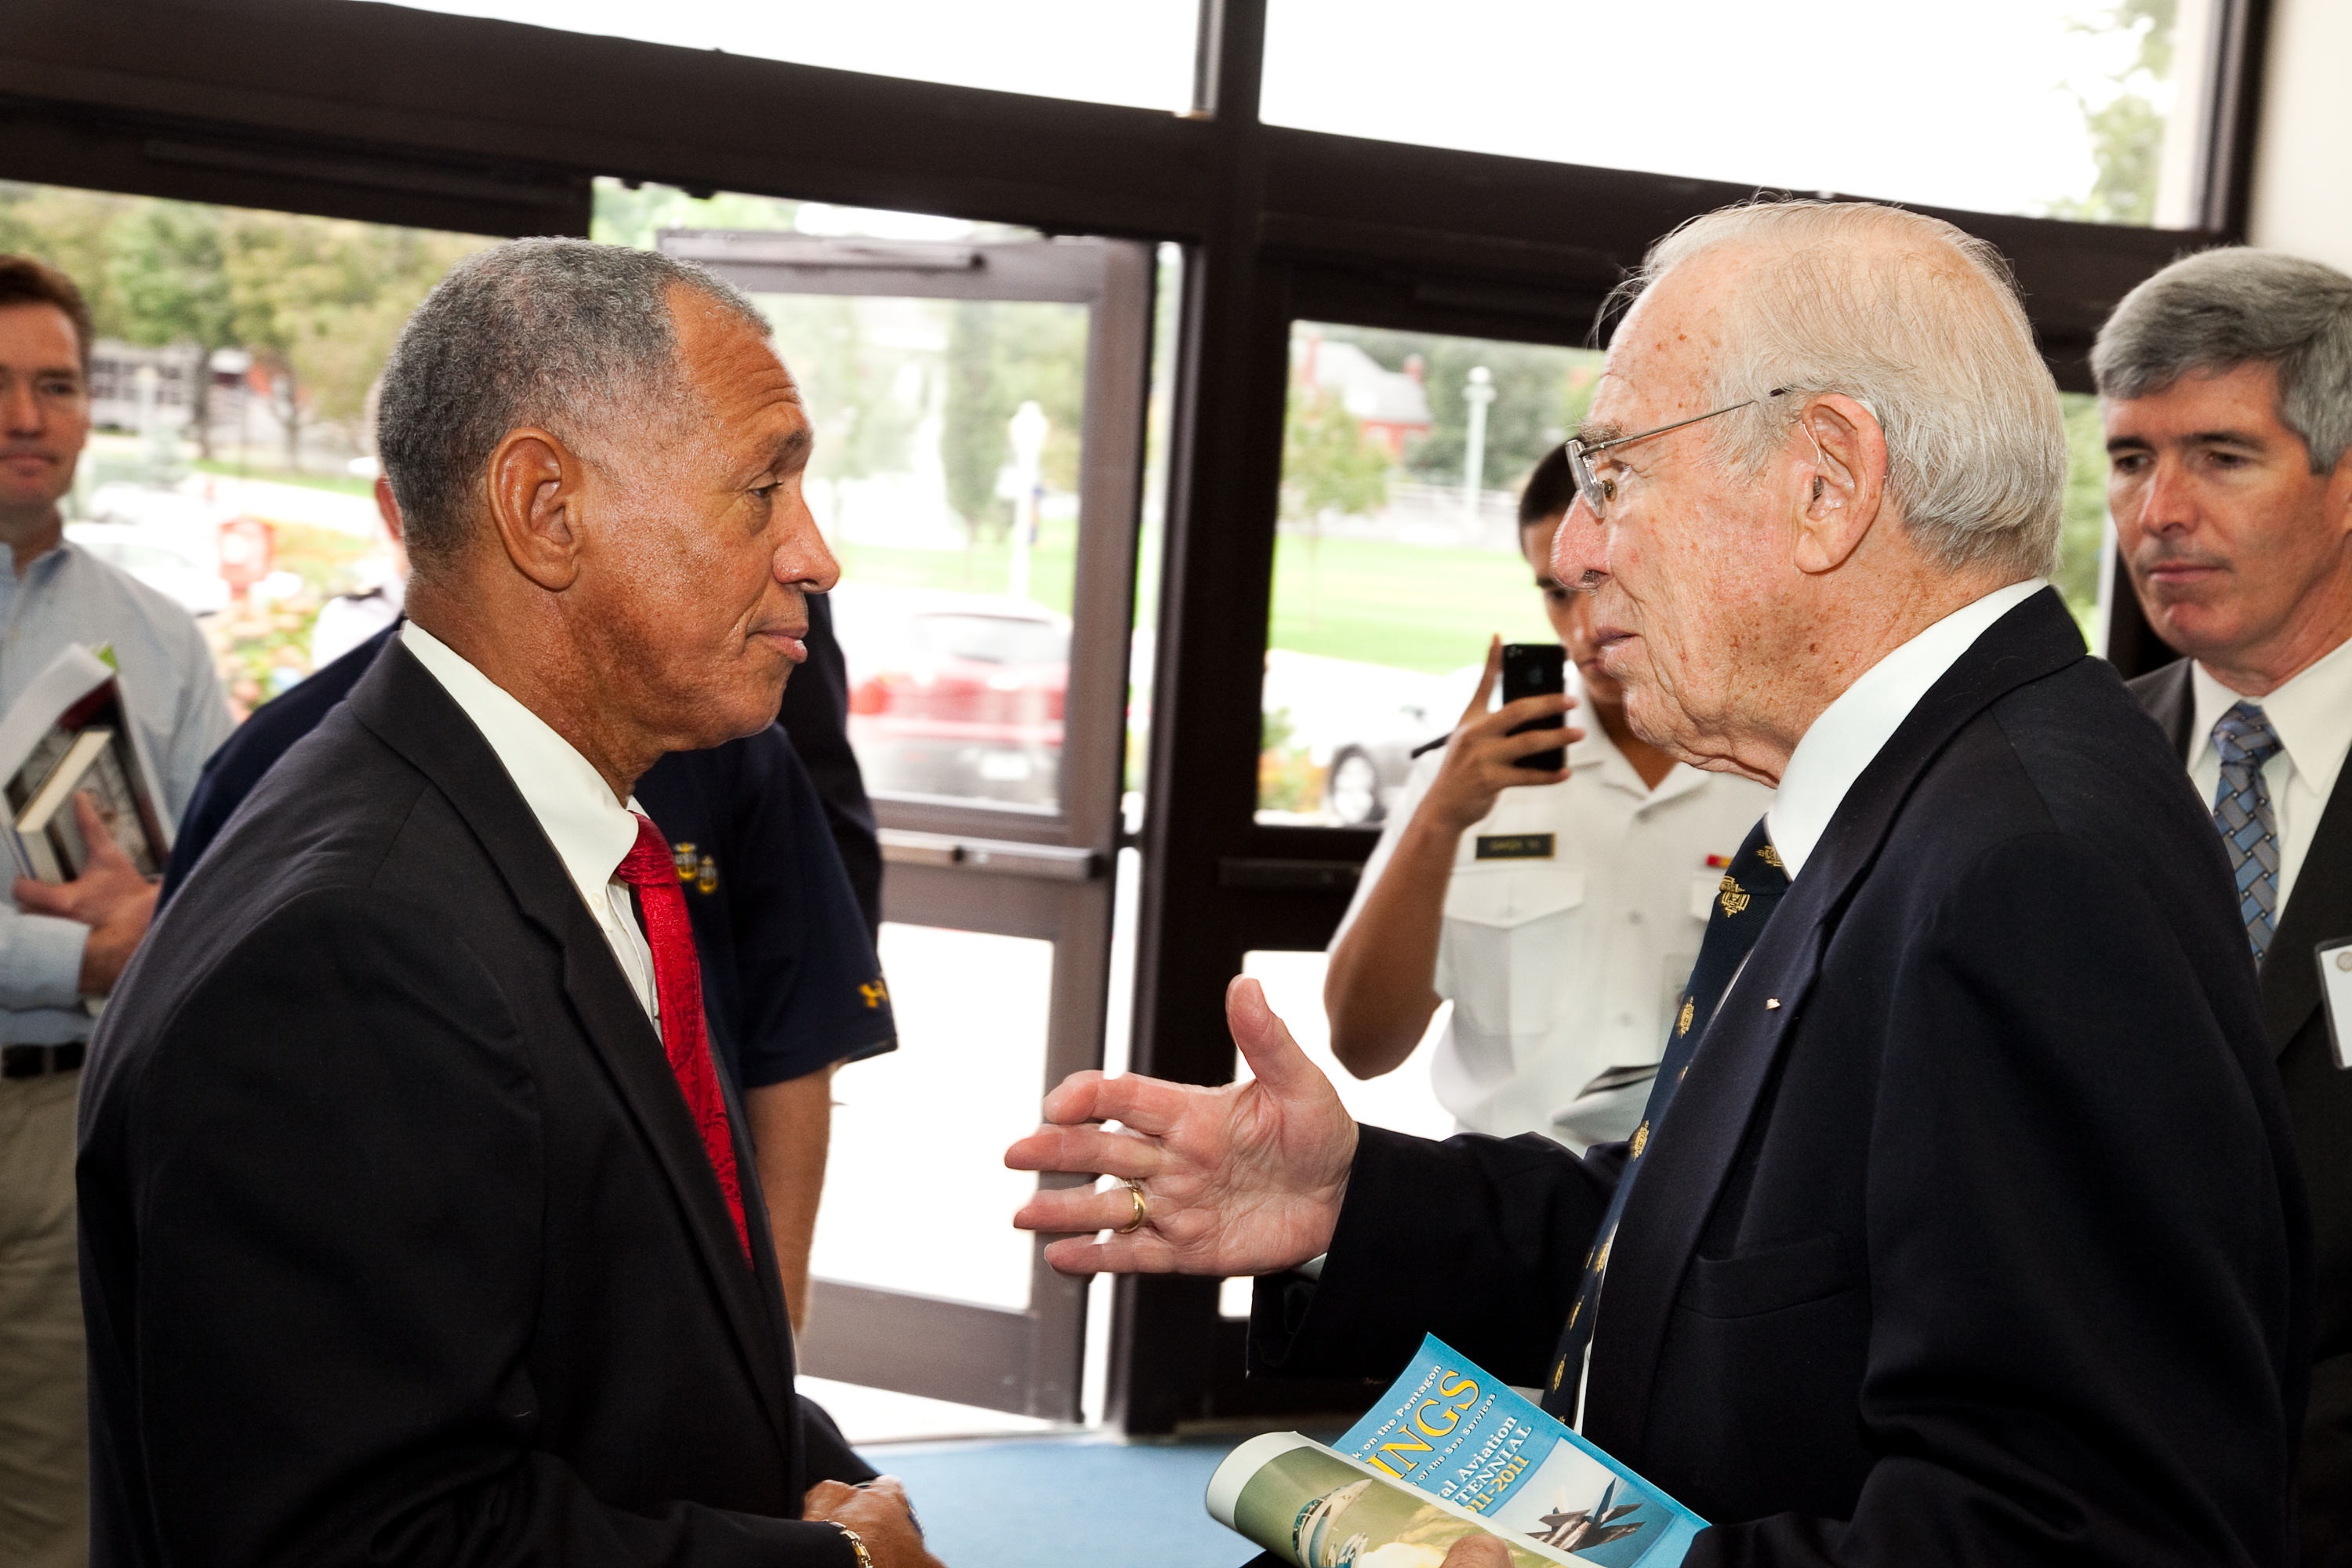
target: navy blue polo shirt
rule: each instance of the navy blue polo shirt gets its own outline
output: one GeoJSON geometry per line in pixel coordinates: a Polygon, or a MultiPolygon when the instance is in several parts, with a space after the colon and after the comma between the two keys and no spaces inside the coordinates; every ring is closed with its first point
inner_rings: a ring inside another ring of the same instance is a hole
{"type": "MultiPolygon", "coordinates": [[[[896,1048],[895,1021],[865,919],[835,843],[824,806],[784,731],[772,723],[766,730],[713,749],[667,755],[636,784],[636,798],[673,847],[701,962],[709,1029],[719,1054],[744,1089],[763,1087],[896,1048]]],[[[268,768],[341,702],[399,629],[395,625],[258,709],[207,761],[178,832],[161,894],[165,902],[268,768]]]]}

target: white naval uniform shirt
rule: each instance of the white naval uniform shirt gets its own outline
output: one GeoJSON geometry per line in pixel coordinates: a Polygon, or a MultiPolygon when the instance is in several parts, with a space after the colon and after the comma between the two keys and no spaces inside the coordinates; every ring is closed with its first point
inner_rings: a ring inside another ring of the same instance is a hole
{"type": "MultiPolygon", "coordinates": [[[[1585,1089],[1610,1068],[1654,1067],[1663,1054],[1668,1017],[1695,961],[1722,868],[1759,818],[1773,797],[1763,785],[1678,764],[1651,790],[1594,719],[1571,712],[1587,737],[1570,748],[1569,781],[1504,789],[1490,815],[1464,835],[1447,891],[1433,989],[1454,1006],[1431,1067],[1434,1093],[1463,1129],[1497,1136],[1540,1131],[1575,1149],[1631,1135],[1649,1092],[1648,1078],[1586,1097],[1585,1089]],[[1549,834],[1550,855],[1504,858],[1480,840],[1549,834]]],[[[1373,851],[1333,945],[1349,931],[1443,763],[1443,752],[1419,758],[1373,851]]]]}
{"type": "Polygon", "coordinates": [[[2192,665],[2193,727],[2190,739],[2190,776],[2204,804],[2210,809],[2219,791],[2221,762],[2211,739],[2213,727],[2231,708],[2242,700],[2265,712],[2280,740],[2282,748],[2262,769],[2265,786],[2273,805],[2280,855],[2277,910],[2282,918],[2352,744],[2352,640],[2347,640],[2263,698],[2244,698],[2221,684],[2200,665],[2192,665]]]}
{"type": "Polygon", "coordinates": [[[614,874],[637,840],[636,799],[621,805],[598,771],[550,725],[412,619],[399,633],[403,644],[435,676],[476,725],[502,763],[562,860],[647,1015],[659,1026],[651,955],[627,889],[614,874]]]}

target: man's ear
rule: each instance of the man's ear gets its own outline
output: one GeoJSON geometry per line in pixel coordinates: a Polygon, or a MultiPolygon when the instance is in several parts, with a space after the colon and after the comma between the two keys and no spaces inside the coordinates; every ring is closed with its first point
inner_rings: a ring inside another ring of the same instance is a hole
{"type": "Polygon", "coordinates": [[[1883,509],[1887,467],[1885,434],[1875,416],[1858,401],[1840,394],[1822,394],[1808,399],[1791,437],[1797,456],[1796,542],[1795,565],[1806,574],[1823,574],[1842,568],[1866,538],[1883,509]]]}
{"type": "Polygon", "coordinates": [[[538,427],[521,427],[509,431],[493,450],[488,467],[488,500],[490,518],[506,555],[519,572],[545,591],[562,592],[569,588],[579,574],[580,509],[586,475],[582,460],[557,436],[538,427]]]}

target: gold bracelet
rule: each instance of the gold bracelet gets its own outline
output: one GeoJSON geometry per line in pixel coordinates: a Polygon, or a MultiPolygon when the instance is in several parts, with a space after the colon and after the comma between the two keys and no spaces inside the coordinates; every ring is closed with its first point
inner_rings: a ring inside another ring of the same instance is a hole
{"type": "Polygon", "coordinates": [[[873,1562],[866,1547],[859,1534],[851,1528],[837,1521],[832,1521],[851,1544],[860,1568],[874,1568],[873,1562]]]}

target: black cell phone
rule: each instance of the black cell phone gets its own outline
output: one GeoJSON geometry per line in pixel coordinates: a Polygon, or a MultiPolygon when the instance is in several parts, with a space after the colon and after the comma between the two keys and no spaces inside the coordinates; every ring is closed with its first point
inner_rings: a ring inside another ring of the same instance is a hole
{"type": "MultiPolygon", "coordinates": [[[[1557,643],[1518,644],[1506,644],[1502,649],[1501,695],[1504,704],[1531,696],[1563,693],[1565,689],[1565,647],[1557,643]]],[[[1559,771],[1566,766],[1564,747],[1533,753],[1517,759],[1517,765],[1535,771],[1559,771]]],[[[1510,734],[1564,726],[1565,719],[1528,722],[1511,729],[1510,734]]]]}

